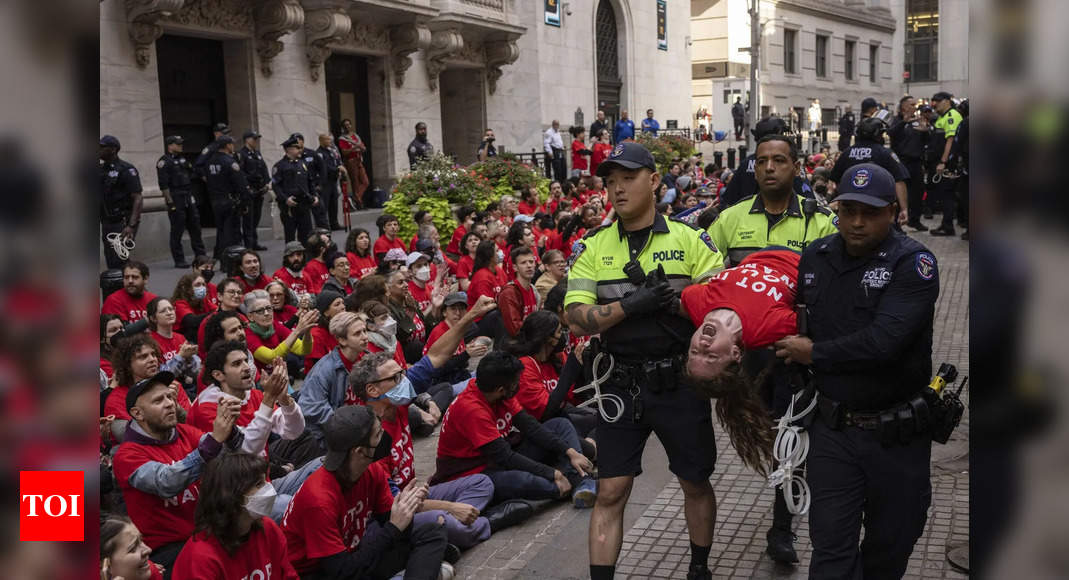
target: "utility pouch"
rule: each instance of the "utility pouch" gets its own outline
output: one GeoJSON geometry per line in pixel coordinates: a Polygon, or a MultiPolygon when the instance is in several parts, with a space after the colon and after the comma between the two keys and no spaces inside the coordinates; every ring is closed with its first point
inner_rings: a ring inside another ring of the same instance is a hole
{"type": "Polygon", "coordinates": [[[829,428],[837,431],[843,429],[843,412],[839,402],[823,397],[818,397],[818,410],[821,417],[829,428]]]}
{"type": "Polygon", "coordinates": [[[899,439],[900,426],[897,414],[892,410],[880,413],[877,429],[877,435],[882,445],[886,447],[897,442],[899,439]]]}
{"type": "Polygon", "coordinates": [[[897,411],[897,415],[899,424],[899,440],[902,445],[907,445],[913,437],[919,430],[916,424],[916,418],[910,405],[906,404],[899,407],[897,411]]]}
{"type": "Polygon", "coordinates": [[[643,381],[652,393],[659,394],[663,387],[657,361],[644,361],[641,367],[641,374],[643,381]]]}
{"type": "Polygon", "coordinates": [[[656,362],[657,373],[659,382],[663,390],[670,392],[675,391],[678,383],[676,379],[677,375],[676,365],[674,359],[664,359],[656,362]]]}

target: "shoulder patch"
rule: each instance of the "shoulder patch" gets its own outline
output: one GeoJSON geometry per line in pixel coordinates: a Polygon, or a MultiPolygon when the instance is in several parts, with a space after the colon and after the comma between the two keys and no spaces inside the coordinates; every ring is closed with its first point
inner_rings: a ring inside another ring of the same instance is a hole
{"type": "Polygon", "coordinates": [[[567,263],[567,267],[570,269],[574,264],[583,252],[586,250],[586,245],[580,240],[578,240],[573,244],[571,254],[567,263]]]}
{"type": "Polygon", "coordinates": [[[936,275],[936,262],[934,256],[927,252],[919,252],[915,258],[915,265],[918,275],[925,280],[930,280],[936,275]]]}
{"type": "Polygon", "coordinates": [[[236,161],[231,164],[231,168],[235,171],[240,171],[240,167],[238,163],[236,161]]]}
{"type": "Polygon", "coordinates": [[[159,170],[166,166],[166,161],[162,158],[157,162],[156,166],[159,170]]]}
{"type": "Polygon", "coordinates": [[[128,170],[131,175],[133,176],[137,176],[138,174],[136,168],[132,167],[131,166],[128,170]]]}
{"type": "Polygon", "coordinates": [[[712,252],[717,253],[718,251],[713,241],[709,235],[707,231],[701,231],[700,238],[703,242],[712,252]]]}
{"type": "Polygon", "coordinates": [[[831,219],[833,225],[837,228],[839,227],[839,218],[837,214],[832,216],[832,221],[831,219]]]}

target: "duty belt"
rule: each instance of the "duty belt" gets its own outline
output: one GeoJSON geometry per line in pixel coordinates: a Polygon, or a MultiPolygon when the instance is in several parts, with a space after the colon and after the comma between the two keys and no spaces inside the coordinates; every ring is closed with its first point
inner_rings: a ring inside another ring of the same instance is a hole
{"type": "Polygon", "coordinates": [[[846,427],[854,427],[867,431],[875,431],[883,446],[895,444],[908,444],[915,436],[930,436],[930,411],[929,406],[922,396],[918,395],[906,402],[894,405],[884,410],[875,412],[856,411],[844,409],[840,403],[822,395],[818,399],[818,407],[821,418],[830,429],[841,430],[846,427]]]}
{"type": "Polygon", "coordinates": [[[682,356],[665,357],[656,359],[635,359],[612,355],[615,364],[609,379],[610,384],[617,387],[626,389],[634,386],[647,388],[654,393],[659,393],[663,390],[670,392],[675,390],[678,384],[678,375],[682,368],[682,356]]]}

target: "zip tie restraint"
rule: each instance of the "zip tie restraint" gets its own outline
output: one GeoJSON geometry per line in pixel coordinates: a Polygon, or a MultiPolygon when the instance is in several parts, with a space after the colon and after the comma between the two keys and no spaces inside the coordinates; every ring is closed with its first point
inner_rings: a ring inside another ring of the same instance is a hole
{"type": "Polygon", "coordinates": [[[602,394],[600,385],[608,381],[612,374],[615,361],[610,354],[608,368],[604,374],[598,376],[597,371],[606,353],[598,353],[594,359],[593,372],[594,378],[590,384],[574,389],[574,393],[578,394],[593,389],[593,397],[589,400],[582,403],[577,407],[586,407],[598,404],[597,409],[605,421],[611,423],[618,421],[623,414],[625,409],[623,400],[620,396],[613,394],[602,394]],[[616,406],[618,411],[615,415],[610,415],[607,411],[604,404],[605,401],[611,402],[616,406]]]}
{"type": "Polygon", "coordinates": [[[113,250],[121,260],[128,260],[130,251],[135,248],[135,243],[134,239],[125,237],[120,233],[110,233],[105,236],[105,240],[110,244],[113,250]]]}
{"type": "Polygon", "coordinates": [[[794,394],[787,410],[780,419],[776,427],[777,433],[774,444],[773,455],[780,467],[768,476],[769,487],[780,487],[789,512],[795,515],[801,515],[808,512],[811,500],[809,485],[801,475],[795,475],[795,470],[803,464],[809,451],[809,435],[802,427],[791,424],[810,414],[816,408],[818,394],[814,393],[812,400],[805,410],[798,414],[794,414],[795,403],[799,400],[804,390],[794,394]]]}

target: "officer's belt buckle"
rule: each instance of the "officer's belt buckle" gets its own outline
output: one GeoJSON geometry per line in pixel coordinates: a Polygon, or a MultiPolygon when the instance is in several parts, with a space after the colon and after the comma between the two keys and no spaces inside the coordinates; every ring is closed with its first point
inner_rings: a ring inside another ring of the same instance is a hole
{"type": "Polygon", "coordinates": [[[864,430],[874,430],[878,429],[880,422],[880,417],[879,413],[860,413],[849,411],[844,411],[844,425],[857,427],[864,430]]]}

